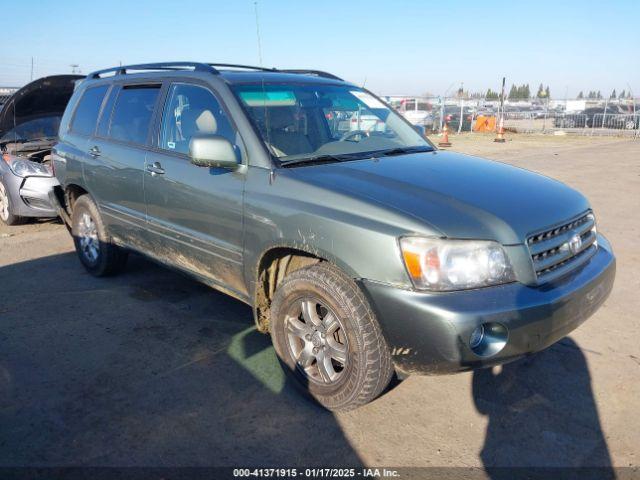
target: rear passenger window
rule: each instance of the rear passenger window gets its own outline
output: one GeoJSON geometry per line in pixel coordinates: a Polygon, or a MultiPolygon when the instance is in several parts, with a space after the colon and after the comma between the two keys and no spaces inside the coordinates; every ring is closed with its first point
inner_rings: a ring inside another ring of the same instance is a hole
{"type": "Polygon", "coordinates": [[[116,101],[111,120],[109,132],[109,136],[114,139],[139,144],[145,144],[149,130],[156,101],[160,91],[160,86],[144,86],[136,86],[124,87],[120,92],[116,101]]]}
{"type": "Polygon", "coordinates": [[[87,89],[80,100],[75,112],[71,127],[71,131],[82,135],[92,135],[95,130],[97,119],[101,105],[107,90],[109,86],[105,85],[87,89]]]}

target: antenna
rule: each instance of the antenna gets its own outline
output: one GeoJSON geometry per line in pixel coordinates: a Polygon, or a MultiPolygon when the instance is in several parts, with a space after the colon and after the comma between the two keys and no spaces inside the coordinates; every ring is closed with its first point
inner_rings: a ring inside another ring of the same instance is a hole
{"type": "Polygon", "coordinates": [[[263,67],[262,51],[261,46],[261,40],[259,24],[258,9],[258,2],[254,0],[254,6],[256,26],[257,43],[259,62],[260,67],[263,67]]]}
{"type": "Polygon", "coordinates": [[[30,80],[33,81],[34,67],[34,59],[35,58],[31,57],[31,71],[30,80]]]}

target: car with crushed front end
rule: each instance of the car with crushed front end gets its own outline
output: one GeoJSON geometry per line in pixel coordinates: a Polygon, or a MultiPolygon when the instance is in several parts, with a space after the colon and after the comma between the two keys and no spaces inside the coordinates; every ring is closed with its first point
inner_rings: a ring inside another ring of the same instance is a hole
{"type": "Polygon", "coordinates": [[[41,78],[28,84],[14,93],[7,101],[0,113],[0,149],[2,156],[0,163],[0,221],[8,225],[16,225],[24,222],[31,218],[44,218],[57,217],[57,212],[49,200],[49,191],[58,184],[53,174],[51,160],[51,149],[56,142],[60,121],[75,86],[75,82],[84,77],[77,75],[58,75],[41,78]]]}
{"type": "Polygon", "coordinates": [[[498,162],[439,150],[374,94],[328,73],[310,70],[280,70],[222,64],[174,62],[118,67],[90,74],[77,88],[65,112],[53,158],[59,184],[50,195],[70,228],[80,261],[93,276],[114,274],[124,268],[128,252],[134,251],[185,273],[252,306],[258,331],[270,334],[280,363],[321,405],[332,410],[349,410],[380,396],[395,375],[451,373],[510,362],[548,347],[575,329],[603,303],[614,286],[615,260],[609,241],[597,230],[595,214],[585,196],[554,179],[498,162]],[[378,118],[375,129],[340,128],[336,119],[355,116],[378,118]]]}

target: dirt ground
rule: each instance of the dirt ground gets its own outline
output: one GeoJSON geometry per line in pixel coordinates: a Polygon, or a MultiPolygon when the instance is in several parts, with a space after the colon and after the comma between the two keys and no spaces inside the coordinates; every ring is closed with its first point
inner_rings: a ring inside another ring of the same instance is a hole
{"type": "Polygon", "coordinates": [[[636,321],[640,306],[640,141],[618,138],[509,136],[506,144],[495,144],[489,134],[452,136],[453,150],[486,156],[555,177],[582,191],[591,199],[600,230],[611,240],[619,263],[614,292],[601,310],[563,341],[533,357],[497,369],[440,377],[411,377],[370,405],[346,414],[331,415],[301,397],[281,374],[268,338],[253,331],[250,307],[139,257],[133,257],[126,272],[115,278],[95,279],[87,275],[76,258],[66,228],[53,221],[0,229],[0,465],[155,465],[176,466],[247,465],[486,466],[638,466],[640,462],[640,322],[636,321]]]}

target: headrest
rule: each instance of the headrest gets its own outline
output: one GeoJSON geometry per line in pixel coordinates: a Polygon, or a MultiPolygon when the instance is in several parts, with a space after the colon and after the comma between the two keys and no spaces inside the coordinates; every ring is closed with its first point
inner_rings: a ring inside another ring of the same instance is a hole
{"type": "Polygon", "coordinates": [[[183,136],[187,139],[198,133],[206,133],[215,134],[217,131],[217,122],[212,112],[206,109],[189,109],[182,112],[181,119],[181,129],[183,136]]]}

